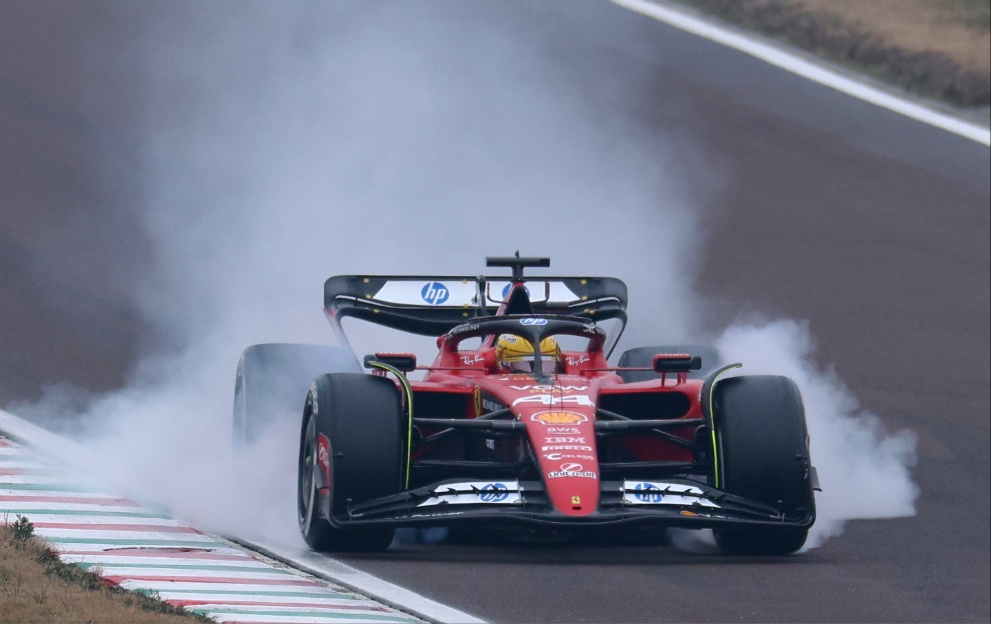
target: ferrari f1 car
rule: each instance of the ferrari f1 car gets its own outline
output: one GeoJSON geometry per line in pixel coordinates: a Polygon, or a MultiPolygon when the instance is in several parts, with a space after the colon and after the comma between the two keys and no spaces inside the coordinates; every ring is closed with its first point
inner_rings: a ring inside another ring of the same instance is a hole
{"type": "Polygon", "coordinates": [[[246,350],[238,368],[234,416],[237,437],[250,442],[274,416],[283,395],[302,408],[298,469],[298,520],[303,539],[316,551],[386,550],[397,527],[494,527],[567,533],[594,530],[712,529],[719,549],[730,554],[786,555],[801,549],[815,517],[816,474],[811,459],[802,398],[793,380],[778,376],[725,376],[741,364],[702,368],[713,350],[674,346],[642,347],[626,351],[615,366],[606,361],[626,325],[627,287],[620,279],[604,277],[524,277],[524,269],[550,266],[548,259],[516,257],[487,258],[487,266],[510,268],[511,276],[335,276],[325,282],[325,311],[344,348],[303,345],[254,345],[246,350]],[[426,366],[411,353],[376,353],[364,356],[362,372],[340,325],[347,316],[436,339],[438,355],[426,366]]]}

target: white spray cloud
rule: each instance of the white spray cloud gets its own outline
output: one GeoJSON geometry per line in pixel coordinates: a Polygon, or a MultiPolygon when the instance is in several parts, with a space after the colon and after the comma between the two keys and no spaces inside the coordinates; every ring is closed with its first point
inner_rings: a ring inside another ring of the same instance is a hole
{"type": "MultiPolygon", "coordinates": [[[[479,273],[486,255],[550,255],[554,273],[617,275],[631,286],[631,323],[624,345],[684,341],[700,334],[689,257],[701,238],[683,180],[691,177],[692,146],[681,139],[661,142],[628,119],[595,109],[569,78],[568,54],[551,54],[538,29],[520,26],[544,9],[510,20],[492,5],[385,4],[264,4],[227,12],[214,5],[171,5],[147,37],[143,58],[149,74],[145,171],[146,225],[158,261],[138,299],[168,348],[141,363],[129,388],[94,401],[84,418],[106,466],[135,497],[152,497],[179,515],[218,530],[294,541],[296,422],[280,427],[245,456],[233,452],[230,442],[234,366],[243,347],[257,342],[330,342],[330,333],[321,313],[323,279],[340,273],[479,273]]],[[[806,397],[816,463],[826,489],[820,497],[820,540],[839,532],[845,518],[910,514],[914,490],[907,473],[913,452],[907,436],[886,436],[834,377],[811,367],[811,341],[800,324],[784,322],[730,328],[717,341],[725,356],[747,362],[747,373],[761,370],[794,376],[806,397]],[[832,486],[856,478],[862,485],[857,494],[832,486]]],[[[394,344],[357,345],[360,353],[394,344]]],[[[621,86],[636,94],[637,81],[621,86]]]]}
{"type": "MultiPolygon", "coordinates": [[[[339,13],[337,5],[319,9],[261,4],[253,11],[219,15],[166,15],[147,37],[148,92],[145,223],[158,261],[138,299],[168,348],[140,363],[130,388],[95,401],[84,418],[108,473],[122,477],[130,495],[161,502],[177,515],[219,530],[297,539],[294,523],[296,423],[273,432],[245,457],[230,447],[233,372],[242,348],[261,341],[330,343],[332,337],[321,312],[323,279],[339,273],[483,273],[485,255],[550,255],[555,273],[621,274],[635,291],[643,321],[654,313],[646,300],[689,301],[689,280],[673,261],[695,239],[690,211],[667,160],[628,120],[597,115],[573,90],[565,65],[550,59],[535,32],[518,32],[512,24],[394,4],[339,13]],[[331,37],[303,32],[307,21],[331,21],[331,37]]],[[[680,336],[693,325],[685,307],[667,310],[665,329],[680,336]]],[[[359,353],[395,345],[356,342],[359,353]]]]}
{"type": "Polygon", "coordinates": [[[914,501],[919,493],[908,471],[915,462],[915,435],[906,430],[891,434],[887,433],[878,417],[862,408],[846,386],[831,370],[823,371],[813,366],[814,342],[806,324],[790,320],[779,320],[760,323],[740,323],[729,328],[715,341],[721,355],[726,361],[746,363],[739,374],[778,374],[792,378],[800,388],[805,406],[813,459],[823,490],[817,494],[817,518],[806,547],[816,547],[830,537],[841,534],[845,521],[853,519],[887,518],[914,515],[914,501]]]}

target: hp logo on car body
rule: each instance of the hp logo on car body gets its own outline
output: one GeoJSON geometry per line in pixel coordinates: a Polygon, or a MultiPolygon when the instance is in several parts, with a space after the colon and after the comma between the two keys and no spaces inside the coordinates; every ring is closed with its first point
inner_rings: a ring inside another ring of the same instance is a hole
{"type": "Polygon", "coordinates": [[[654,485],[650,483],[638,483],[635,487],[636,492],[635,496],[639,500],[646,503],[660,503],[663,497],[659,489],[654,485]]]}
{"type": "Polygon", "coordinates": [[[504,501],[508,496],[508,489],[503,483],[492,483],[483,487],[479,497],[482,502],[490,503],[504,501]]]}
{"type": "Polygon", "coordinates": [[[441,283],[437,282],[431,282],[424,285],[421,291],[421,297],[428,305],[440,305],[447,301],[450,295],[448,288],[441,283]]]}
{"type": "Polygon", "coordinates": [[[526,326],[545,325],[548,323],[547,319],[541,318],[524,318],[520,320],[521,324],[526,326]]]}

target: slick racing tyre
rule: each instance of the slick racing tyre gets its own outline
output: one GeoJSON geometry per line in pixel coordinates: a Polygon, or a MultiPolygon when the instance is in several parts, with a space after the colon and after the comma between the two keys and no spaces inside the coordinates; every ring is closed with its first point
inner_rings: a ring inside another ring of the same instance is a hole
{"type": "Polygon", "coordinates": [[[361,368],[352,354],[343,349],[321,345],[273,343],[252,345],[243,352],[237,368],[233,409],[233,430],[235,442],[244,445],[255,441],[266,428],[279,421],[297,422],[310,384],[318,375],[333,372],[360,372],[361,368]]]}
{"type": "MultiPolygon", "coordinates": [[[[677,354],[685,353],[700,356],[702,361],[702,368],[697,371],[690,371],[687,376],[692,379],[705,379],[708,373],[716,369],[719,364],[718,350],[713,347],[697,345],[663,345],[641,347],[628,350],[623,353],[618,362],[618,367],[645,368],[652,368],[654,355],[662,353],[677,354]]],[[[617,371],[618,375],[627,383],[632,383],[660,378],[660,374],[650,370],[642,371],[617,371]]]]}
{"type": "Polygon", "coordinates": [[[400,492],[402,488],[403,464],[402,432],[404,428],[399,390],[390,379],[362,374],[338,373],[319,376],[313,383],[306,398],[303,415],[298,466],[298,521],[303,538],[311,548],[318,551],[361,552],[381,551],[389,547],[394,535],[393,528],[370,527],[352,528],[340,527],[338,520],[347,520],[348,505],[400,492]]]}
{"type": "MultiPolygon", "coordinates": [[[[788,517],[814,519],[815,505],[804,407],[799,390],[791,379],[779,376],[741,376],[728,378],[716,383],[713,394],[713,414],[717,437],[717,455],[718,487],[729,493],[770,505],[784,512],[788,517]]],[[[798,551],[805,542],[809,529],[790,526],[772,527],[734,527],[714,530],[716,543],[724,553],[740,555],[786,555],[798,551]]]]}

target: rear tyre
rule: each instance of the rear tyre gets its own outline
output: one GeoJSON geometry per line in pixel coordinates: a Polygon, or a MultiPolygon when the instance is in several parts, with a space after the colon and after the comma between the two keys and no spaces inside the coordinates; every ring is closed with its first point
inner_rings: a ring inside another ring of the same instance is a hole
{"type": "Polygon", "coordinates": [[[354,552],[371,552],[386,550],[392,542],[394,529],[381,527],[341,528],[338,521],[346,519],[349,505],[401,492],[403,464],[402,440],[403,422],[399,391],[391,380],[364,374],[338,373],[319,376],[313,383],[306,398],[301,432],[298,468],[298,518],[301,534],[311,548],[318,551],[354,552]]]}
{"type": "MultiPolygon", "coordinates": [[[[807,517],[814,519],[815,505],[804,408],[800,392],[792,380],[779,376],[742,376],[725,379],[716,384],[713,394],[713,413],[718,445],[719,487],[729,493],[768,504],[795,518],[807,517]]],[[[714,530],[716,543],[724,553],[739,555],[786,555],[796,552],[805,544],[808,528],[772,527],[725,528],[714,530]]]]}
{"type": "Polygon", "coordinates": [[[333,372],[361,372],[358,362],[351,353],[343,349],[321,345],[272,343],[251,345],[243,352],[237,368],[233,409],[233,433],[236,444],[245,445],[256,440],[264,430],[277,422],[298,422],[299,415],[310,384],[318,375],[333,372]]]}
{"type": "MultiPolygon", "coordinates": [[[[702,361],[702,368],[698,371],[689,371],[688,377],[694,379],[703,379],[720,364],[718,350],[713,347],[698,345],[663,345],[641,347],[628,350],[623,353],[618,362],[618,367],[645,368],[652,368],[654,355],[662,353],[675,354],[688,354],[700,356],[702,361]]],[[[646,381],[659,378],[660,374],[650,370],[644,371],[617,371],[618,375],[627,383],[646,381]]]]}

